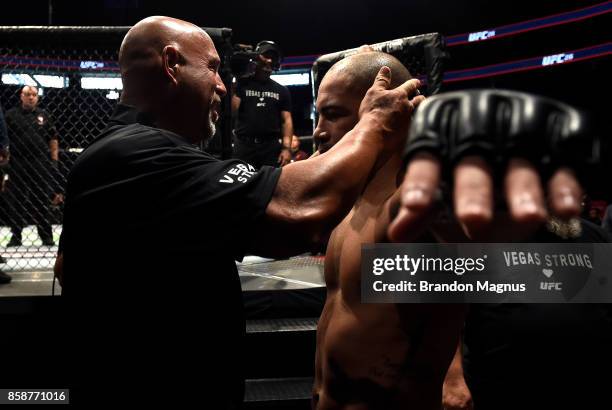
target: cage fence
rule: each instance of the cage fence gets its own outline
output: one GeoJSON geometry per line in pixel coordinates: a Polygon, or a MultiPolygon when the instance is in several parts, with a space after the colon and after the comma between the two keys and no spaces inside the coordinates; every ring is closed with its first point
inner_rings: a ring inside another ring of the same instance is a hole
{"type": "MultiPolygon", "coordinates": [[[[122,87],[118,63],[118,53],[122,38],[130,27],[0,27],[0,104],[8,130],[10,161],[0,169],[2,185],[0,197],[0,252],[3,256],[4,270],[27,270],[50,269],[56,255],[62,220],[62,198],[68,173],[80,154],[103,130],[120,97],[122,87]]],[[[219,131],[207,149],[218,157],[228,156],[229,118],[218,127],[219,131]]],[[[231,50],[231,29],[205,28],[215,43],[224,62],[225,50],[231,50]]],[[[228,70],[221,70],[225,81],[230,81],[228,70]]]]}

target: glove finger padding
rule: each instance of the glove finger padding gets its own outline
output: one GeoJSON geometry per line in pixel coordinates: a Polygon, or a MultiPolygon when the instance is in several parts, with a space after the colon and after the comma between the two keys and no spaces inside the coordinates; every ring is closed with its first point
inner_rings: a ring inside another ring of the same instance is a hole
{"type": "Polygon", "coordinates": [[[439,157],[445,166],[443,178],[447,185],[452,185],[452,170],[461,159],[470,155],[482,156],[491,166],[495,177],[498,181],[505,173],[508,162],[511,158],[525,158],[535,166],[544,182],[559,166],[567,166],[574,170],[585,188],[601,189],[601,183],[596,182],[593,173],[605,175],[601,140],[587,115],[568,105],[555,100],[521,92],[483,89],[444,93],[429,98],[423,102],[415,112],[410,129],[404,156],[405,164],[418,152],[425,150],[439,157]]]}

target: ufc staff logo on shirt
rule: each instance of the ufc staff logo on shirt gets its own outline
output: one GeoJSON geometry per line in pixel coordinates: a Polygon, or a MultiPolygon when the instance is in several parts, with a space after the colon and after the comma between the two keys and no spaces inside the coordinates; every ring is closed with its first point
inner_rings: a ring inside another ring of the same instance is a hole
{"type": "Polygon", "coordinates": [[[219,180],[220,183],[228,184],[232,184],[237,181],[244,184],[256,173],[256,169],[250,164],[241,163],[235,165],[226,172],[222,179],[219,180]]]}
{"type": "Polygon", "coordinates": [[[276,100],[280,100],[280,94],[276,92],[267,91],[251,90],[245,90],[245,96],[248,97],[256,97],[261,99],[264,98],[271,98],[276,100]]]}
{"type": "Polygon", "coordinates": [[[265,98],[270,98],[279,101],[280,99],[280,94],[276,92],[267,91],[251,90],[245,90],[245,97],[254,97],[258,98],[257,107],[265,107],[266,105],[265,98]]]}

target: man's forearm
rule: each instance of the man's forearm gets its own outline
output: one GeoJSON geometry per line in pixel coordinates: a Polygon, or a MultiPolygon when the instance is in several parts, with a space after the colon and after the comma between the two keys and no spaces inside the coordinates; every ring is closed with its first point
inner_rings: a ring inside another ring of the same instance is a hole
{"type": "Polygon", "coordinates": [[[383,149],[383,132],[374,119],[365,118],[338,143],[326,153],[306,161],[299,161],[284,167],[272,199],[266,211],[268,217],[278,222],[284,221],[297,236],[301,236],[305,242],[317,242],[325,238],[350,209],[361,192],[383,149]]]}
{"type": "Polygon", "coordinates": [[[442,395],[442,408],[446,409],[467,410],[472,410],[474,406],[470,390],[464,378],[462,362],[462,344],[460,339],[455,354],[455,355],[449,367],[443,384],[442,395]]]}
{"type": "Polygon", "coordinates": [[[56,139],[51,139],[49,143],[50,152],[50,156],[53,161],[58,161],[59,157],[59,147],[58,140],[56,139]]]}
{"type": "Polygon", "coordinates": [[[282,127],[283,135],[282,140],[282,144],[284,148],[290,149],[293,135],[293,127],[291,122],[285,121],[284,120],[282,127]]]}
{"type": "Polygon", "coordinates": [[[462,346],[462,342],[460,338],[452,360],[450,365],[448,369],[446,378],[455,378],[459,377],[463,378],[462,346]]]}

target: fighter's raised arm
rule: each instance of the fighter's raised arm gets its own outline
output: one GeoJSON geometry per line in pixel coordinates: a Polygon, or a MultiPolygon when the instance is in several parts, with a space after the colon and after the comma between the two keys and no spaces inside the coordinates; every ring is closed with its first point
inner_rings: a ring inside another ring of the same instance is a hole
{"type": "Polygon", "coordinates": [[[440,200],[443,181],[446,188],[445,195],[462,230],[468,238],[478,240],[512,241],[525,237],[537,230],[549,215],[565,219],[579,216],[582,190],[572,169],[564,165],[563,158],[554,157],[555,153],[562,150],[564,141],[559,140],[557,148],[547,144],[557,137],[553,127],[546,128],[556,114],[561,136],[570,132],[564,118],[573,115],[571,109],[555,102],[520,93],[498,91],[445,93],[431,98],[422,105],[414,121],[406,151],[407,169],[402,186],[401,205],[397,216],[389,228],[389,238],[394,241],[410,240],[423,219],[440,200]],[[493,119],[496,112],[506,109],[501,119],[493,119]],[[528,114],[529,106],[535,107],[535,115],[528,114]],[[511,122],[513,127],[510,132],[503,131],[511,122]],[[443,131],[439,125],[447,119],[446,127],[443,131]],[[501,94],[492,99],[491,93],[501,94]],[[553,165],[544,165],[547,160],[553,165]]]}

